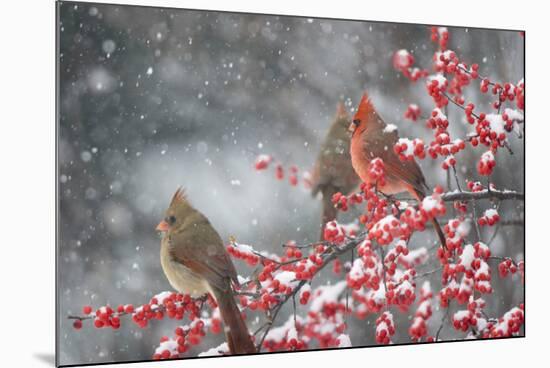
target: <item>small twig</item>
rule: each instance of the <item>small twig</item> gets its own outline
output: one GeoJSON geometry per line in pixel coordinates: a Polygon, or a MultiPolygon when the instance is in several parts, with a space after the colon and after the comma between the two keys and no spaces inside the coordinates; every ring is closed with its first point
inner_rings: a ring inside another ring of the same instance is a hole
{"type": "Polygon", "coordinates": [[[294,248],[299,249],[310,248],[314,247],[318,245],[329,245],[332,243],[329,241],[318,241],[316,242],[310,243],[298,245],[299,244],[282,244],[281,246],[284,248],[294,248]]]}
{"type": "Polygon", "coordinates": [[[479,225],[478,221],[477,212],[476,203],[473,203],[473,220],[474,226],[476,230],[477,237],[480,242],[482,241],[480,228],[479,225]]]}
{"type": "Polygon", "coordinates": [[[443,268],[441,267],[439,267],[432,270],[418,274],[414,276],[414,279],[417,279],[425,277],[433,274],[442,270],[443,268]]]}
{"type": "MultiPolygon", "coordinates": [[[[388,291],[387,285],[386,282],[386,274],[385,257],[385,253],[382,246],[379,245],[378,247],[380,251],[381,259],[383,274],[384,292],[387,293],[388,291]]],[[[388,307],[388,303],[386,303],[386,310],[388,307]]]]}
{"type": "Polygon", "coordinates": [[[296,313],[296,306],[295,293],[292,297],[293,307],[293,311],[294,325],[296,329],[297,320],[296,313]]]}
{"type": "Polygon", "coordinates": [[[459,191],[459,192],[463,192],[462,191],[459,181],[457,172],[455,166],[452,166],[452,168],[454,175],[457,187],[459,191]]]}
{"type": "Polygon", "coordinates": [[[448,316],[450,308],[450,304],[448,307],[447,305],[446,311],[444,315],[441,320],[441,323],[436,333],[435,339],[436,343],[439,339],[439,337],[444,325],[444,323],[448,316]]]}

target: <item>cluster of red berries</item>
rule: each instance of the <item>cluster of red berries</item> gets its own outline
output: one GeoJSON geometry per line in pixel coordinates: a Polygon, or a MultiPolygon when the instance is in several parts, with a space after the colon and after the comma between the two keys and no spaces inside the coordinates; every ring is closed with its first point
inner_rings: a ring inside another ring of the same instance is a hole
{"type": "Polygon", "coordinates": [[[397,268],[398,262],[401,257],[401,255],[406,256],[409,254],[409,249],[408,249],[405,241],[399,240],[394,247],[387,252],[384,258],[384,264],[386,268],[386,273],[390,276],[394,275],[397,268]]]}
{"type": "Polygon", "coordinates": [[[464,104],[463,89],[470,84],[472,80],[479,78],[479,65],[474,63],[469,67],[464,63],[459,63],[454,68],[454,76],[451,81],[451,85],[448,91],[455,96],[455,101],[459,104],[464,104]]]}
{"type": "Polygon", "coordinates": [[[421,110],[419,106],[416,104],[409,104],[405,113],[404,116],[407,119],[409,119],[413,121],[417,121],[421,114],[421,110]]]}
{"type": "Polygon", "coordinates": [[[387,245],[391,243],[395,238],[403,235],[402,228],[400,221],[392,215],[388,215],[377,222],[374,225],[370,230],[368,234],[368,240],[376,240],[378,244],[383,245],[387,245]]]}
{"type": "Polygon", "coordinates": [[[297,329],[295,328],[291,328],[287,333],[285,347],[284,345],[284,350],[289,350],[291,351],[300,350],[304,349],[307,345],[307,344],[304,340],[299,338],[297,329]]]}
{"type": "Polygon", "coordinates": [[[466,219],[450,219],[443,229],[446,236],[446,246],[449,251],[452,251],[461,247],[464,241],[464,238],[468,235],[470,226],[466,219]]]}
{"type": "Polygon", "coordinates": [[[449,302],[457,297],[459,290],[459,286],[455,279],[451,279],[451,281],[449,282],[439,291],[438,296],[440,303],[441,307],[447,308],[449,306],[449,302]]]}
{"type": "Polygon", "coordinates": [[[518,269],[523,275],[523,269],[524,263],[520,262],[517,264],[510,259],[511,258],[506,258],[506,259],[499,263],[498,267],[499,275],[503,278],[509,275],[509,274],[513,275],[517,273],[518,269]]]}
{"type": "Polygon", "coordinates": [[[376,321],[376,330],[375,339],[377,343],[382,344],[388,344],[391,342],[391,338],[395,333],[395,328],[392,315],[388,310],[379,316],[376,321]]]}
{"type": "Polygon", "coordinates": [[[455,96],[454,99],[458,104],[464,104],[464,99],[462,95],[464,87],[468,86],[472,80],[478,78],[479,74],[478,75],[479,65],[474,63],[470,68],[467,64],[460,62],[454,51],[448,50],[441,52],[436,52],[434,55],[434,68],[437,72],[452,75],[448,90],[449,93],[455,96]]]}
{"type": "Polygon", "coordinates": [[[448,98],[445,95],[445,91],[447,90],[448,84],[448,80],[441,74],[437,74],[429,79],[426,85],[427,91],[432,98],[435,104],[439,109],[449,104],[448,98]]]}
{"type": "Polygon", "coordinates": [[[443,170],[447,170],[451,167],[454,167],[456,164],[456,160],[454,156],[453,155],[449,155],[442,163],[441,166],[443,170]]]}
{"type": "Polygon", "coordinates": [[[491,255],[491,252],[488,245],[482,242],[476,242],[474,245],[474,255],[477,259],[478,258],[485,260],[488,260],[491,255]]]}
{"type": "Polygon", "coordinates": [[[409,307],[413,304],[416,298],[415,291],[416,285],[414,281],[414,276],[416,273],[413,268],[405,271],[402,276],[394,280],[392,279],[386,281],[387,288],[386,295],[387,304],[396,306],[403,312],[407,311],[409,307]]]}
{"type": "Polygon", "coordinates": [[[380,283],[382,278],[381,271],[381,265],[380,260],[372,248],[370,241],[366,240],[358,247],[358,254],[360,258],[358,258],[354,261],[350,270],[346,276],[346,280],[349,287],[354,290],[358,290],[364,287],[368,289],[378,290],[380,287],[380,283]]]}
{"type": "Polygon", "coordinates": [[[449,33],[447,28],[445,27],[438,27],[434,26],[432,27],[431,28],[431,41],[435,43],[438,43],[439,48],[442,50],[446,50],[449,39],[449,33]]]}
{"type": "Polygon", "coordinates": [[[478,224],[481,226],[486,226],[484,225],[492,226],[496,224],[500,219],[500,217],[496,209],[487,209],[482,216],[478,218],[478,224]]]}
{"type": "MultiPolygon", "coordinates": [[[[116,312],[109,306],[102,306],[95,311],[94,326],[97,328],[110,327],[114,329],[120,328],[120,318],[119,313],[123,313],[125,308],[123,305],[118,307],[116,312]]],[[[82,320],[75,320],[72,326],[79,330],[82,326],[82,320]]],[[[85,315],[89,315],[92,313],[92,309],[89,305],[82,308],[85,315]]],[[[131,311],[131,305],[127,308],[131,311]]]]}
{"type": "Polygon", "coordinates": [[[446,115],[438,108],[434,108],[431,113],[429,118],[426,122],[426,126],[430,129],[433,129],[431,130],[437,129],[438,132],[442,131],[446,131],[449,125],[448,119],[446,115]]]}
{"type": "Polygon", "coordinates": [[[489,326],[489,331],[486,335],[486,337],[508,337],[518,333],[520,329],[524,322],[524,305],[522,304],[518,307],[513,307],[510,311],[506,312],[502,318],[500,318],[497,324],[493,326],[489,326]]]}
{"type": "Polygon", "coordinates": [[[325,226],[323,236],[325,241],[336,244],[342,244],[348,238],[357,236],[358,226],[354,224],[344,225],[340,224],[336,221],[329,221],[325,226]]]}
{"type": "Polygon", "coordinates": [[[308,284],[303,285],[300,290],[298,296],[299,294],[299,300],[300,304],[304,305],[308,303],[310,299],[311,295],[311,287],[309,283],[306,283],[308,284]]]}
{"type": "Polygon", "coordinates": [[[267,290],[263,289],[260,292],[260,297],[254,299],[253,297],[243,296],[240,297],[240,303],[243,308],[247,308],[253,311],[257,310],[261,310],[265,311],[269,309],[271,305],[275,305],[280,300],[276,296],[271,294],[267,290]]]}
{"type": "Polygon", "coordinates": [[[516,104],[519,109],[524,110],[525,105],[524,104],[524,91],[525,85],[523,79],[514,87],[514,92],[516,96],[516,104]]]}
{"type": "Polygon", "coordinates": [[[402,236],[406,236],[414,231],[424,231],[426,227],[426,223],[428,220],[427,216],[420,210],[418,210],[411,206],[408,206],[402,213],[400,217],[401,223],[407,225],[402,227],[402,236]]]}
{"type": "Polygon", "coordinates": [[[378,186],[383,187],[385,184],[385,168],[383,160],[379,158],[374,158],[376,159],[371,160],[369,167],[368,175],[369,175],[370,182],[379,184],[378,185],[378,186]]]}
{"type": "Polygon", "coordinates": [[[428,219],[434,218],[438,216],[446,215],[446,209],[445,204],[441,198],[441,194],[443,194],[443,188],[438,185],[433,189],[433,194],[424,198],[420,204],[420,210],[423,216],[424,216],[428,219]]]}
{"type": "MultiPolygon", "coordinates": [[[[259,171],[265,170],[275,161],[272,155],[260,154],[256,159],[254,165],[255,169],[259,171]]],[[[290,186],[297,186],[299,183],[299,170],[297,166],[293,165],[288,169],[289,172],[288,179],[290,186]]],[[[275,166],[275,176],[277,180],[283,180],[285,177],[285,169],[281,163],[277,163],[275,166]]],[[[311,186],[311,182],[309,173],[304,172],[303,177],[303,182],[307,189],[311,186]]]]}
{"type": "Polygon", "coordinates": [[[257,265],[259,261],[260,257],[253,252],[251,247],[233,242],[226,246],[228,253],[235,258],[245,261],[248,265],[253,266],[257,265]]]}
{"type": "Polygon", "coordinates": [[[482,154],[477,164],[477,168],[478,172],[480,175],[489,176],[492,174],[493,170],[496,165],[496,161],[493,152],[490,150],[482,154]]]}
{"type": "MultiPolygon", "coordinates": [[[[469,300],[475,290],[481,293],[492,293],[491,280],[491,271],[487,263],[488,258],[492,255],[489,248],[485,243],[478,242],[474,245],[468,244],[462,248],[458,244],[458,242],[454,242],[447,238],[447,245],[451,246],[452,250],[447,249],[445,255],[439,256],[443,265],[442,277],[442,281],[445,286],[439,293],[440,302],[443,307],[447,307],[450,299],[456,299],[459,304],[462,304],[469,300]],[[453,254],[458,255],[458,263],[454,264],[449,262],[453,254]],[[460,285],[456,282],[462,274],[460,285]]],[[[449,233],[452,230],[446,229],[449,233]]]]}
{"type": "Polygon", "coordinates": [[[272,329],[273,332],[269,334],[264,341],[262,346],[268,351],[272,352],[277,351],[291,351],[307,349],[308,345],[306,341],[300,337],[303,333],[304,327],[302,318],[297,318],[296,321],[290,319],[282,326],[272,329]]]}
{"type": "Polygon", "coordinates": [[[414,57],[411,53],[404,49],[401,49],[394,53],[393,58],[393,64],[394,68],[398,70],[402,70],[410,68],[414,63],[414,57]]]}
{"type": "MultiPolygon", "coordinates": [[[[103,306],[94,311],[91,306],[87,306],[83,307],[83,317],[77,319],[73,322],[73,326],[76,330],[82,328],[83,320],[93,319],[93,323],[96,328],[101,328],[110,327],[114,329],[120,328],[121,324],[121,316],[130,315],[133,322],[142,328],[146,328],[150,320],[161,320],[166,316],[171,319],[181,320],[187,312],[191,320],[197,319],[202,302],[191,298],[189,295],[167,292],[163,292],[152,298],[150,302],[135,308],[132,304],[120,305],[115,309],[109,306],[103,306]]],[[[215,308],[215,302],[210,297],[209,302],[215,308]]]]}
{"type": "Polygon", "coordinates": [[[152,359],[156,360],[160,360],[178,358],[182,354],[188,351],[191,346],[199,345],[206,334],[205,328],[208,322],[211,324],[211,331],[216,334],[221,332],[221,320],[218,318],[214,318],[209,321],[200,319],[196,319],[188,325],[182,326],[178,326],[174,331],[174,337],[170,338],[166,336],[161,337],[160,344],[156,349],[152,359]]]}
{"type": "Polygon", "coordinates": [[[478,181],[474,182],[475,181],[467,181],[467,188],[472,192],[479,192],[484,190],[485,189],[482,183],[478,181]]]}
{"type": "Polygon", "coordinates": [[[425,281],[420,291],[419,303],[413,319],[413,321],[408,331],[410,336],[413,341],[420,341],[422,337],[427,336],[427,321],[432,315],[432,311],[431,300],[433,296],[429,282],[425,281]]]}
{"type": "Polygon", "coordinates": [[[340,211],[345,212],[349,209],[349,205],[359,204],[363,202],[363,196],[359,193],[353,193],[348,196],[343,195],[341,192],[337,192],[332,196],[331,200],[335,207],[339,209],[340,211]]]}
{"type": "Polygon", "coordinates": [[[415,82],[420,79],[426,77],[428,73],[426,70],[422,70],[413,66],[414,62],[414,56],[406,50],[402,49],[394,53],[393,60],[393,65],[395,69],[399,71],[407,78],[413,82],[415,82]]]}
{"type": "Polygon", "coordinates": [[[507,139],[506,132],[510,132],[513,128],[513,121],[505,114],[500,115],[498,114],[490,114],[480,113],[478,120],[477,118],[476,133],[478,133],[470,138],[470,142],[475,148],[478,144],[482,144],[490,148],[495,151],[500,147],[503,147],[507,139]]]}
{"type": "Polygon", "coordinates": [[[453,201],[453,208],[459,213],[465,214],[467,212],[468,208],[468,202],[466,201],[453,201]]]}
{"type": "Polygon", "coordinates": [[[255,169],[259,171],[267,169],[269,165],[272,161],[273,160],[272,156],[263,154],[261,154],[256,158],[255,163],[255,169]]]}
{"type": "Polygon", "coordinates": [[[454,51],[450,50],[443,51],[438,51],[434,53],[433,60],[434,64],[434,68],[437,72],[453,74],[457,69],[458,64],[459,66],[459,60],[454,51]]]}
{"type": "Polygon", "coordinates": [[[310,310],[307,316],[307,320],[304,327],[304,336],[309,340],[317,340],[319,347],[322,348],[338,347],[340,343],[339,336],[345,331],[346,327],[344,316],[346,309],[345,303],[330,300],[332,301],[324,301],[320,310],[310,310]],[[326,326],[334,326],[334,329],[327,329],[326,326]]]}
{"type": "Polygon", "coordinates": [[[408,332],[411,337],[412,341],[420,341],[422,337],[427,335],[427,327],[426,320],[420,317],[417,316],[413,318],[413,322],[409,328],[408,332]]]}
{"type": "Polygon", "coordinates": [[[446,133],[444,134],[438,134],[435,141],[430,142],[430,144],[427,150],[428,155],[433,159],[437,158],[439,156],[446,156],[453,155],[459,152],[465,148],[465,144],[463,140],[457,139],[451,142],[449,137],[446,133]],[[439,143],[441,142],[447,142],[445,143],[439,143]]]}
{"type": "Polygon", "coordinates": [[[287,243],[286,248],[286,255],[289,259],[296,258],[294,259],[299,259],[303,257],[303,254],[301,250],[294,245],[295,246],[291,245],[296,243],[293,242],[291,243],[287,243]]]}
{"type": "Polygon", "coordinates": [[[452,321],[453,327],[457,330],[465,332],[469,330],[471,326],[475,328],[478,323],[478,319],[475,315],[471,310],[467,309],[468,310],[463,310],[456,312],[453,316],[452,321]]]}
{"type": "Polygon", "coordinates": [[[514,85],[510,83],[505,83],[503,86],[499,83],[492,83],[489,79],[485,78],[481,80],[480,87],[480,91],[483,93],[488,93],[490,88],[490,90],[493,95],[498,96],[498,98],[493,104],[493,108],[499,109],[504,102],[508,101],[512,101],[516,100],[516,104],[520,109],[524,109],[523,100],[523,92],[524,86],[522,80],[518,85],[514,85]]]}
{"type": "Polygon", "coordinates": [[[398,155],[400,160],[405,161],[409,160],[410,161],[414,160],[415,156],[421,159],[425,158],[425,154],[426,155],[424,142],[420,139],[416,138],[417,139],[412,140],[405,138],[400,138],[394,146],[394,152],[398,155]]]}

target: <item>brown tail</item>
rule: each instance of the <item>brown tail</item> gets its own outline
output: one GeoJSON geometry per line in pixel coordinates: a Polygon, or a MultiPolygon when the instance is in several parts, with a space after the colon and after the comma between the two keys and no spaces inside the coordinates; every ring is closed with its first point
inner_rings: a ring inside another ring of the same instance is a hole
{"type": "Polygon", "coordinates": [[[247,327],[242,317],[233,295],[231,291],[214,290],[215,297],[219,307],[226,333],[226,337],[230,353],[233,354],[248,354],[257,352],[255,347],[252,341],[247,327]]]}
{"type": "Polygon", "coordinates": [[[444,234],[436,218],[434,218],[433,217],[432,222],[436,230],[438,236],[440,240],[442,246],[445,250],[447,248],[446,245],[446,239],[444,234]]]}
{"type": "Polygon", "coordinates": [[[336,219],[337,214],[337,210],[332,202],[332,198],[336,191],[335,187],[329,186],[325,186],[322,190],[322,197],[323,195],[322,203],[323,207],[322,212],[321,222],[320,241],[324,241],[324,233],[325,227],[327,223],[336,219]]]}
{"type": "MultiPolygon", "coordinates": [[[[433,224],[440,241],[441,245],[445,250],[446,248],[446,238],[436,218],[432,218],[431,222],[433,224]]],[[[420,201],[421,201],[425,198],[425,194],[417,189],[411,187],[410,192],[420,201]]]]}

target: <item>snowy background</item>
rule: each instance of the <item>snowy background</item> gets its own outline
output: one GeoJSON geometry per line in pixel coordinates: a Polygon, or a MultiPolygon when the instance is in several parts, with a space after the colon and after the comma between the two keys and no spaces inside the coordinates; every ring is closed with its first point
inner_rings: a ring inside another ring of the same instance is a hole
{"type": "MultiPolygon", "coordinates": [[[[280,244],[290,239],[300,242],[313,242],[318,236],[320,204],[305,190],[275,180],[272,172],[255,172],[252,165],[258,153],[274,154],[280,161],[306,169],[312,167],[320,143],[333,116],[338,101],[345,101],[349,109],[357,104],[363,90],[367,89],[382,117],[398,126],[401,136],[427,138],[430,132],[421,124],[402,119],[408,103],[417,103],[426,110],[432,107],[422,85],[413,85],[395,72],[390,61],[395,50],[407,47],[415,56],[418,65],[428,66],[435,47],[429,40],[430,28],[425,26],[115,6],[61,3],[59,9],[59,221],[59,339],[61,364],[150,359],[159,338],[174,329],[175,321],[153,322],[145,331],[128,322],[119,330],[86,328],[76,332],[65,316],[80,312],[82,306],[127,303],[142,304],[159,291],[170,289],[159,264],[159,239],[154,229],[177,186],[184,185],[193,204],[210,218],[224,240],[234,234],[240,242],[252,244],[258,249],[280,252],[280,244]]],[[[466,62],[480,62],[480,73],[496,80],[518,82],[523,76],[523,39],[515,32],[452,28],[450,46],[466,62]]],[[[524,191],[523,141],[515,139],[510,143],[516,155],[510,156],[503,149],[497,156],[498,167],[493,178],[498,187],[524,191]]],[[[488,298],[488,311],[498,316],[523,300],[523,291],[508,280],[501,282],[495,271],[492,282],[497,294],[488,298]]],[[[503,227],[491,247],[494,254],[523,259],[523,227],[503,227]]],[[[349,332],[353,346],[374,344],[374,316],[363,321],[351,320],[349,332]]],[[[430,185],[446,183],[439,161],[424,160],[421,164],[430,185]]],[[[482,150],[460,153],[463,177],[477,178],[474,164],[482,150]]],[[[464,136],[467,128],[460,112],[451,107],[449,111],[452,135],[464,136]]],[[[523,217],[523,207],[513,201],[500,206],[502,219],[523,217]]],[[[408,342],[406,316],[395,313],[397,330],[395,342],[408,342]]],[[[410,248],[423,246],[434,240],[433,233],[416,234],[410,248]]],[[[192,355],[221,343],[222,335],[209,337],[192,355]]],[[[472,86],[467,97],[486,106],[491,102],[472,86]]],[[[440,335],[446,339],[458,339],[464,336],[447,327],[440,335]]],[[[437,310],[428,328],[437,328],[441,315],[437,310]]],[[[239,261],[236,265],[243,275],[251,271],[239,261]]],[[[320,279],[332,277],[328,271],[320,279]]]]}

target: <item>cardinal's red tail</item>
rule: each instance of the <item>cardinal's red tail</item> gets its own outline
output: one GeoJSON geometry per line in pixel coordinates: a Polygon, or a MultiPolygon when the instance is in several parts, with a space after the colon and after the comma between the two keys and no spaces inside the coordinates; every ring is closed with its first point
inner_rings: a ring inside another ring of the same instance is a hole
{"type": "Polygon", "coordinates": [[[232,292],[230,291],[214,290],[215,297],[219,307],[226,333],[226,337],[230,353],[233,354],[249,354],[257,352],[255,347],[252,341],[246,324],[236,303],[232,292]]]}

